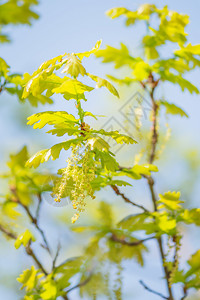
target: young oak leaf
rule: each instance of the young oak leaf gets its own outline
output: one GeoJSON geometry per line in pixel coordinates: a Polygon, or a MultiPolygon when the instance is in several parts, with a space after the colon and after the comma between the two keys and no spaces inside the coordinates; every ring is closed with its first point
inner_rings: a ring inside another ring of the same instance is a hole
{"type": "Polygon", "coordinates": [[[57,291],[57,285],[55,281],[53,280],[46,280],[48,281],[44,281],[44,283],[42,285],[43,290],[42,291],[40,295],[41,297],[41,299],[48,300],[52,299],[56,299],[57,291]]]}
{"type": "Polygon", "coordinates": [[[121,44],[121,48],[119,49],[110,46],[106,46],[106,48],[102,50],[99,50],[96,54],[95,52],[95,56],[99,58],[99,57],[103,59],[102,61],[103,63],[107,63],[111,62],[115,64],[115,67],[116,69],[124,66],[125,65],[131,67],[136,60],[140,58],[135,58],[131,56],[127,47],[127,46],[122,43],[121,44]]]}
{"type": "Polygon", "coordinates": [[[21,283],[22,285],[21,289],[23,289],[25,288],[27,292],[29,292],[33,290],[37,283],[38,279],[44,276],[43,274],[38,274],[39,270],[36,270],[34,266],[32,266],[31,269],[24,270],[22,274],[17,278],[17,281],[21,283]]]}
{"type": "Polygon", "coordinates": [[[170,103],[166,101],[161,101],[160,104],[163,105],[166,109],[166,114],[180,115],[182,117],[187,117],[188,119],[188,116],[186,112],[184,110],[172,103],[170,103]]]}
{"type": "Polygon", "coordinates": [[[86,74],[91,78],[91,79],[97,83],[96,86],[96,88],[106,87],[111,93],[119,98],[119,95],[116,89],[115,88],[110,82],[95,75],[93,75],[89,73],[86,74]]]}
{"type": "Polygon", "coordinates": [[[158,170],[157,166],[150,164],[144,164],[140,165],[136,164],[131,168],[129,169],[125,168],[121,168],[117,175],[120,176],[127,176],[135,180],[137,180],[141,179],[143,175],[147,176],[151,176],[151,172],[158,172],[158,170]]]}
{"type": "Polygon", "coordinates": [[[94,130],[93,130],[90,132],[100,134],[105,136],[109,136],[114,139],[117,143],[121,144],[125,143],[128,144],[132,144],[137,143],[133,138],[127,135],[120,134],[118,131],[106,131],[103,129],[98,130],[100,131],[94,130]]]}
{"type": "Polygon", "coordinates": [[[102,167],[109,171],[114,172],[119,168],[119,166],[117,162],[113,156],[107,151],[101,151],[96,148],[94,149],[96,162],[100,160],[102,167]]]}
{"type": "Polygon", "coordinates": [[[65,60],[65,66],[61,73],[65,73],[70,75],[75,78],[77,78],[79,75],[80,73],[82,76],[86,75],[86,71],[82,64],[81,60],[73,53],[72,52],[65,60]]]}
{"type": "Polygon", "coordinates": [[[82,137],[79,138],[70,140],[56,144],[49,149],[44,149],[40,151],[39,151],[34,155],[27,161],[25,166],[28,167],[32,167],[36,168],[42,163],[47,162],[50,158],[53,160],[55,160],[60,157],[59,156],[62,149],[66,150],[66,151],[71,147],[76,145],[81,142],[82,138],[82,137]]]}
{"type": "Polygon", "coordinates": [[[73,98],[76,99],[80,99],[79,96],[80,95],[84,94],[85,92],[89,92],[93,90],[95,88],[86,85],[79,81],[75,79],[72,79],[68,78],[67,80],[63,82],[60,86],[53,89],[52,92],[55,93],[68,94],[73,95],[73,98]]]}
{"type": "Polygon", "coordinates": [[[80,135],[82,133],[78,125],[74,126],[76,125],[69,123],[61,123],[57,125],[54,125],[54,129],[49,130],[47,133],[60,137],[66,134],[69,136],[75,135],[76,136],[80,135]]]}
{"type": "Polygon", "coordinates": [[[4,59],[0,57],[0,75],[2,75],[6,78],[9,71],[9,67],[10,68],[7,64],[4,59]]]}
{"type": "Polygon", "coordinates": [[[89,144],[91,148],[91,150],[97,149],[101,151],[108,151],[109,147],[110,147],[108,143],[106,141],[99,137],[91,137],[93,138],[89,138],[87,142],[88,146],[89,144]]]}
{"type": "Polygon", "coordinates": [[[96,44],[92,49],[92,50],[81,53],[73,53],[69,55],[68,56],[66,59],[64,59],[65,66],[61,73],[64,73],[69,74],[73,77],[76,78],[81,74],[82,76],[86,75],[86,71],[81,61],[82,61],[83,57],[88,57],[92,54],[96,52],[99,48],[101,44],[102,41],[101,40],[96,43],[96,44]]]}
{"type": "Polygon", "coordinates": [[[163,81],[168,81],[174,84],[178,84],[180,87],[182,91],[187,90],[192,94],[193,93],[199,94],[199,89],[189,81],[184,78],[183,77],[180,73],[180,75],[176,75],[168,71],[159,71],[160,76],[163,81]]]}
{"type": "Polygon", "coordinates": [[[37,113],[32,115],[27,118],[28,122],[26,123],[31,126],[34,125],[33,128],[36,129],[38,128],[39,129],[43,128],[46,125],[56,125],[66,123],[66,124],[71,123],[77,123],[78,125],[78,120],[71,114],[66,113],[68,112],[62,111],[47,111],[45,112],[37,113]]]}
{"type": "Polygon", "coordinates": [[[165,193],[162,195],[163,194],[159,194],[160,199],[159,199],[158,203],[159,203],[163,204],[159,206],[159,209],[163,208],[167,207],[166,208],[170,210],[174,210],[176,211],[181,209],[183,207],[179,204],[184,202],[180,200],[179,201],[181,194],[180,192],[170,192],[170,191],[165,193]]]}
{"type": "Polygon", "coordinates": [[[102,43],[102,39],[101,41],[100,39],[90,51],[88,51],[81,53],[76,53],[76,54],[79,58],[81,61],[84,57],[88,57],[92,54],[96,53],[100,47],[102,43]]]}
{"type": "Polygon", "coordinates": [[[25,232],[19,235],[15,242],[15,244],[14,244],[16,249],[20,249],[18,248],[23,244],[24,247],[26,247],[30,241],[35,241],[35,238],[31,232],[27,229],[25,232]]]}
{"type": "Polygon", "coordinates": [[[2,209],[4,214],[11,219],[16,220],[18,216],[19,217],[21,214],[17,211],[14,209],[17,208],[18,204],[15,202],[7,201],[3,204],[2,209]]]}

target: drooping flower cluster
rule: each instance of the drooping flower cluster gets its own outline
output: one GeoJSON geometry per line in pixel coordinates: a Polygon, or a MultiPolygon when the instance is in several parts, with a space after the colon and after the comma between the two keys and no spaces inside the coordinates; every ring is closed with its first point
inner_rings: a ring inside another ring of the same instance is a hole
{"type": "Polygon", "coordinates": [[[95,177],[95,167],[93,157],[93,155],[91,151],[90,146],[87,146],[83,149],[81,145],[77,145],[72,151],[71,155],[66,162],[68,163],[66,168],[62,170],[62,177],[59,181],[56,187],[56,197],[55,201],[60,202],[62,197],[65,197],[65,194],[69,196],[72,202],[73,208],[77,210],[77,211],[72,218],[72,223],[76,222],[79,217],[80,213],[84,211],[86,204],[86,200],[90,198],[94,199],[95,198],[93,190],[91,184],[95,177]]]}

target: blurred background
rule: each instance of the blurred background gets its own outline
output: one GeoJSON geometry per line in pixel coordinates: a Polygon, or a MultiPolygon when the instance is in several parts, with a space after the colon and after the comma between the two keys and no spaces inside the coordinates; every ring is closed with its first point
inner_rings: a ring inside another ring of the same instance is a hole
{"type": "MultiPolygon", "coordinates": [[[[127,28],[122,19],[112,20],[105,16],[105,12],[109,9],[116,6],[124,6],[130,9],[135,9],[145,2],[137,0],[103,0],[99,1],[85,0],[76,0],[72,1],[64,0],[44,0],[34,9],[40,16],[39,20],[34,21],[32,26],[7,27],[7,32],[12,36],[12,44],[1,44],[1,55],[11,67],[11,71],[21,73],[27,72],[32,73],[42,62],[65,52],[80,52],[88,50],[94,46],[97,40],[103,39],[102,48],[108,45],[118,48],[121,41],[128,46],[129,50],[134,54],[140,51],[140,40],[145,29],[141,24],[127,28]]],[[[170,190],[182,190],[182,194],[187,206],[194,207],[199,205],[200,183],[200,142],[199,138],[200,122],[200,100],[198,95],[191,95],[187,92],[182,93],[179,87],[168,84],[161,87],[160,94],[168,100],[177,104],[188,113],[190,119],[171,116],[162,123],[168,122],[172,130],[171,137],[158,164],[160,172],[156,179],[156,188],[159,193],[170,190]]],[[[58,138],[45,134],[46,129],[38,131],[26,125],[26,119],[29,115],[39,111],[52,110],[65,110],[72,114],[74,110],[74,105],[57,97],[54,104],[50,106],[31,107],[29,103],[21,104],[16,98],[3,93],[0,98],[0,130],[1,144],[0,151],[1,163],[0,168],[1,172],[7,169],[5,162],[9,159],[9,154],[19,151],[24,145],[28,145],[31,155],[42,148],[50,147],[58,138]]],[[[154,300],[155,296],[148,293],[137,283],[142,278],[150,287],[164,291],[166,286],[162,286],[162,271],[158,258],[159,254],[153,241],[149,252],[146,256],[144,269],[133,262],[125,264],[123,293],[126,299],[145,299],[154,300]]],[[[52,244],[56,243],[60,240],[63,246],[60,259],[81,254],[81,250],[85,243],[83,239],[77,240],[76,236],[68,230],[66,224],[70,223],[71,206],[54,207],[47,195],[43,205],[43,216],[41,220],[43,227],[51,238],[52,244]]],[[[20,254],[0,235],[0,299],[17,300],[23,297],[15,278],[31,263],[29,258],[25,257],[22,249],[20,254]]],[[[126,123],[118,111],[136,91],[143,93],[137,86],[133,85],[127,88],[119,88],[120,100],[116,99],[108,94],[104,89],[93,91],[83,107],[95,114],[107,116],[96,122],[91,122],[92,126],[100,128],[113,117],[132,132],[132,126],[126,123]]],[[[194,0],[189,2],[185,0],[178,0],[174,1],[156,1],[148,2],[159,6],[168,5],[170,9],[190,15],[190,23],[187,28],[190,43],[200,44],[199,19],[200,1],[194,0]]],[[[199,232],[192,227],[185,232],[185,238],[183,242],[182,260],[187,259],[191,253],[200,248],[199,232]]],[[[106,189],[97,195],[97,199],[112,202],[119,221],[131,210],[122,201],[116,197],[110,189],[106,189]]],[[[84,64],[89,72],[104,77],[108,74],[117,74],[112,65],[102,64],[94,56],[89,59],[85,59],[84,64]]],[[[150,207],[148,190],[144,188],[143,182],[134,182],[134,187],[127,191],[137,203],[141,201],[150,207]]],[[[134,162],[133,152],[137,150],[124,148],[116,153],[123,165],[130,161],[134,162]]],[[[188,77],[196,86],[200,86],[200,71],[192,71],[188,77]]],[[[66,161],[64,155],[58,162],[50,163],[47,167],[53,172],[66,161]]],[[[79,300],[78,292],[73,292],[70,299],[79,300]]],[[[83,223],[87,218],[87,211],[83,217],[83,223]]],[[[148,122],[143,115],[142,122],[148,122]]],[[[119,72],[125,73],[126,69],[119,72]]],[[[2,183],[0,189],[4,189],[2,183]]]]}

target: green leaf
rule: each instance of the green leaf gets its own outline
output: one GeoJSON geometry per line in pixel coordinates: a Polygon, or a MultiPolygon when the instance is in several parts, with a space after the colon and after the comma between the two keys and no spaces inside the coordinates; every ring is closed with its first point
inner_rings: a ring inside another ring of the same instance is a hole
{"type": "Polygon", "coordinates": [[[63,58],[66,54],[62,55],[60,55],[44,62],[40,65],[37,71],[33,73],[33,75],[37,75],[37,74],[41,73],[41,71],[48,69],[50,67],[55,67],[57,63],[61,63],[63,59],[63,58]]]}
{"type": "Polygon", "coordinates": [[[78,120],[72,115],[64,111],[45,111],[47,112],[43,112],[35,114],[32,115],[27,118],[28,122],[26,123],[31,126],[32,125],[34,124],[33,128],[35,129],[39,128],[40,129],[44,127],[46,125],[57,125],[62,124],[77,123],[78,125],[78,120]]]}
{"type": "Polygon", "coordinates": [[[166,108],[166,112],[167,114],[180,115],[181,117],[186,116],[184,117],[188,117],[188,116],[184,110],[183,110],[179,107],[172,103],[170,103],[166,101],[161,101],[160,103],[166,108]]]}
{"type": "Polygon", "coordinates": [[[81,62],[79,58],[73,53],[72,52],[65,60],[65,66],[63,70],[62,69],[62,73],[65,73],[70,75],[75,78],[77,78],[79,75],[80,73],[82,76],[86,75],[86,71],[81,62]]]}
{"type": "Polygon", "coordinates": [[[88,117],[87,116],[93,117],[96,121],[97,120],[99,119],[96,117],[101,117],[99,115],[95,115],[90,112],[85,111],[84,113],[84,117],[88,117]]]}
{"type": "Polygon", "coordinates": [[[194,273],[200,269],[200,250],[196,250],[198,251],[194,253],[188,261],[187,261],[191,268],[190,269],[186,274],[186,277],[188,277],[192,275],[194,273]]]}
{"type": "Polygon", "coordinates": [[[182,221],[183,221],[187,224],[195,224],[196,226],[200,226],[200,208],[196,208],[189,210],[190,209],[185,209],[181,214],[182,221]]]}
{"type": "Polygon", "coordinates": [[[84,92],[89,92],[93,90],[95,88],[86,85],[75,79],[65,78],[66,80],[58,87],[53,89],[52,92],[55,93],[60,93],[65,95],[65,99],[71,99],[71,98],[79,100],[77,99],[83,99],[84,92]]]}
{"type": "MultiPolygon", "coordinates": [[[[0,6],[0,26],[2,27],[13,24],[15,25],[26,24],[31,25],[32,20],[34,19],[38,19],[39,17],[37,13],[36,13],[32,10],[32,6],[38,4],[38,0],[22,0],[20,4],[16,1],[8,0],[10,1],[3,1],[0,6]]],[[[0,41],[3,42],[10,42],[9,38],[5,35],[0,34],[0,41]]]]}
{"type": "Polygon", "coordinates": [[[181,59],[174,58],[170,59],[165,59],[167,60],[162,59],[157,61],[152,67],[155,72],[159,71],[170,72],[176,71],[181,74],[185,73],[186,71],[190,71],[191,68],[189,66],[187,62],[184,61],[186,60],[181,59]]]}
{"type": "Polygon", "coordinates": [[[110,147],[108,143],[106,141],[99,137],[91,137],[93,138],[89,138],[87,141],[88,145],[89,144],[91,148],[91,150],[95,150],[97,149],[101,151],[108,151],[109,147],[110,147]]]}
{"type": "Polygon", "coordinates": [[[37,281],[37,277],[38,269],[37,271],[33,265],[31,268],[32,269],[28,269],[23,272],[17,279],[17,281],[21,283],[22,285],[21,289],[26,288],[27,293],[28,292],[33,290],[36,285],[37,281]]]}
{"type": "Polygon", "coordinates": [[[139,62],[134,65],[134,67],[133,74],[138,81],[143,81],[143,80],[148,78],[150,73],[151,73],[151,67],[146,62],[142,61],[139,62]]]}
{"type": "Polygon", "coordinates": [[[158,172],[158,168],[154,165],[150,164],[145,164],[141,165],[135,165],[131,168],[130,169],[122,168],[120,172],[119,171],[118,176],[127,176],[131,178],[136,180],[141,179],[143,175],[150,176],[151,176],[151,172],[158,172]]]}
{"type": "Polygon", "coordinates": [[[135,22],[139,20],[143,20],[148,21],[152,13],[154,13],[156,6],[152,4],[144,4],[140,6],[139,6],[138,10],[134,11],[131,11],[123,7],[118,7],[111,9],[106,13],[109,17],[113,19],[122,16],[122,15],[126,17],[126,24],[127,26],[135,24],[135,22]]]}
{"type": "Polygon", "coordinates": [[[108,16],[113,19],[117,18],[122,15],[126,15],[129,11],[130,12],[129,10],[123,7],[116,7],[114,8],[113,8],[107,11],[106,14],[108,16]]]}
{"type": "MultiPolygon", "coordinates": [[[[171,218],[167,215],[168,214],[164,212],[162,213],[157,213],[157,212],[153,214],[156,218],[156,225],[157,225],[160,232],[156,233],[158,234],[162,234],[165,233],[170,235],[174,235],[176,232],[176,227],[177,223],[175,217],[171,218]]],[[[147,229],[148,231],[148,228],[147,229]]]]}
{"type": "Polygon", "coordinates": [[[120,85],[121,85],[125,84],[129,86],[131,84],[138,81],[137,80],[136,78],[125,77],[124,79],[120,79],[110,75],[107,75],[108,78],[113,81],[120,85]]]}
{"type": "Polygon", "coordinates": [[[95,158],[98,162],[99,159],[101,162],[102,167],[109,171],[115,172],[118,168],[118,164],[114,158],[115,157],[112,157],[110,153],[106,151],[99,151],[96,147],[95,152],[95,158]]]}
{"type": "Polygon", "coordinates": [[[193,67],[200,66],[200,44],[195,45],[191,45],[190,43],[186,46],[182,46],[180,50],[176,50],[174,53],[175,55],[184,59],[189,63],[191,64],[191,62],[193,63],[193,67]]]}
{"type": "Polygon", "coordinates": [[[175,211],[179,210],[183,207],[179,204],[184,202],[179,200],[181,195],[180,192],[171,192],[169,191],[162,195],[163,194],[159,194],[160,199],[159,199],[158,203],[161,203],[165,205],[159,205],[159,209],[165,207],[170,210],[175,211]]]}
{"type": "Polygon", "coordinates": [[[99,207],[98,211],[100,222],[104,225],[109,226],[107,227],[112,227],[113,223],[113,214],[112,210],[111,205],[108,204],[108,203],[101,201],[99,207]]]}
{"type": "Polygon", "coordinates": [[[81,61],[84,57],[88,57],[92,54],[96,54],[96,51],[97,53],[99,48],[100,48],[102,41],[103,40],[99,40],[95,45],[90,51],[88,51],[81,53],[76,53],[76,54],[80,59],[81,61]]]}
{"type": "Polygon", "coordinates": [[[27,147],[25,146],[16,154],[12,154],[10,155],[10,159],[7,163],[8,167],[14,172],[15,168],[24,167],[25,163],[26,162],[28,158],[28,154],[27,147]]]}
{"type": "Polygon", "coordinates": [[[23,100],[24,99],[30,96],[28,95],[34,95],[32,96],[37,97],[46,91],[46,96],[49,97],[53,95],[53,94],[52,90],[57,87],[61,85],[64,81],[69,80],[71,79],[67,77],[61,78],[53,73],[52,75],[53,69],[46,69],[44,70],[39,72],[38,74],[30,76],[29,74],[25,73],[24,76],[24,80],[23,80],[25,85],[22,96],[23,100]]]}
{"type": "Polygon", "coordinates": [[[82,138],[78,138],[76,139],[72,139],[65,142],[60,143],[56,144],[49,149],[46,149],[39,151],[29,159],[26,163],[26,167],[32,167],[36,168],[42,163],[47,162],[50,158],[53,160],[55,160],[60,157],[59,156],[62,149],[66,150],[66,151],[71,147],[75,146],[76,145],[82,141],[82,138]]]}
{"type": "Polygon", "coordinates": [[[95,133],[100,134],[105,136],[109,136],[113,139],[118,143],[121,144],[125,143],[128,144],[132,144],[137,143],[132,137],[125,135],[121,134],[117,131],[106,131],[103,129],[98,130],[100,131],[94,130],[92,130],[91,133],[95,133]]]}
{"type": "Polygon", "coordinates": [[[95,52],[96,57],[104,59],[101,61],[104,63],[109,63],[111,62],[115,64],[115,68],[119,68],[124,66],[125,65],[130,66],[131,68],[132,64],[137,60],[131,56],[127,47],[122,43],[121,44],[121,49],[118,49],[110,46],[106,46],[106,49],[102,50],[99,50],[96,54],[95,52]]]}
{"type": "Polygon", "coordinates": [[[149,215],[147,214],[141,213],[143,214],[130,215],[121,220],[117,225],[117,227],[121,229],[128,230],[129,232],[136,231],[142,231],[146,229],[145,224],[147,223],[149,215]]]}
{"type": "Polygon", "coordinates": [[[23,244],[24,247],[26,247],[30,241],[35,241],[35,239],[31,232],[28,230],[25,231],[25,232],[19,235],[15,242],[15,248],[18,249],[19,249],[19,247],[23,244]]]}
{"type": "Polygon", "coordinates": [[[7,64],[4,59],[0,57],[0,75],[6,77],[9,71],[9,67],[10,68],[7,64]]]}
{"type": "Polygon", "coordinates": [[[48,300],[56,299],[57,291],[57,287],[56,282],[52,280],[47,280],[49,281],[44,282],[42,285],[43,290],[40,295],[41,297],[41,299],[48,300]]]}
{"type": "Polygon", "coordinates": [[[195,86],[189,81],[183,78],[182,75],[174,75],[174,74],[167,71],[161,71],[163,72],[159,72],[162,80],[164,81],[168,81],[174,84],[178,84],[181,87],[182,91],[187,90],[192,94],[193,93],[199,94],[199,91],[197,87],[195,86]]]}
{"type": "Polygon", "coordinates": [[[47,133],[58,136],[59,137],[64,136],[62,135],[68,134],[68,136],[72,136],[73,135],[77,136],[81,134],[81,132],[79,128],[79,126],[74,126],[74,125],[70,123],[66,124],[64,123],[60,123],[62,124],[54,125],[54,129],[52,129],[48,131],[47,132],[47,133]]]}
{"type": "Polygon", "coordinates": [[[18,204],[15,202],[7,201],[4,203],[3,204],[2,210],[4,214],[5,215],[11,219],[16,220],[21,214],[17,211],[14,209],[18,207],[18,204]]]}
{"type": "MultiPolygon", "coordinates": [[[[151,60],[156,59],[159,57],[159,54],[157,50],[153,47],[147,47],[146,45],[145,50],[145,54],[147,58],[147,59],[151,60]]],[[[144,39],[143,40],[144,42],[144,39]]]]}
{"type": "Polygon", "coordinates": [[[109,180],[109,185],[126,186],[133,186],[131,184],[125,181],[121,180],[111,180],[110,182],[109,180]]]}
{"type": "Polygon", "coordinates": [[[98,76],[87,73],[87,74],[93,81],[97,82],[96,87],[97,88],[106,87],[111,93],[119,98],[119,95],[117,91],[113,85],[108,81],[99,77],[98,76]]]}

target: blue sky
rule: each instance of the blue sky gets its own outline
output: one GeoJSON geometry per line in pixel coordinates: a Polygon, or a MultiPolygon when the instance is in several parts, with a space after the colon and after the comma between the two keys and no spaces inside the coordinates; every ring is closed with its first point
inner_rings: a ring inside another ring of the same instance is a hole
{"type": "MultiPolygon", "coordinates": [[[[140,39],[142,35],[142,27],[138,26],[134,29],[125,27],[123,19],[111,20],[105,16],[105,12],[110,8],[117,6],[124,6],[131,9],[135,9],[138,5],[143,4],[143,1],[123,0],[103,0],[99,1],[89,0],[75,0],[71,1],[65,0],[43,0],[36,9],[40,16],[40,20],[34,21],[32,27],[24,26],[20,26],[16,28],[10,26],[8,30],[13,40],[11,44],[1,45],[1,55],[11,67],[12,72],[32,72],[44,61],[65,52],[78,52],[89,50],[99,39],[103,40],[102,49],[108,44],[117,47],[121,42],[125,43],[134,54],[134,49],[138,47],[140,39]]],[[[16,118],[22,114],[28,115],[30,110],[28,106],[22,108],[15,98],[5,95],[1,99],[0,133],[2,145],[0,153],[4,158],[8,158],[8,153],[7,149],[17,150],[23,145],[30,142],[32,150],[37,150],[38,131],[36,134],[31,128],[26,130],[24,126],[25,120],[22,116],[22,124],[16,118]]],[[[193,95],[191,96],[188,92],[182,93],[179,88],[170,85],[163,88],[163,93],[167,95],[168,102],[174,102],[186,110],[191,117],[187,119],[176,118],[171,122],[173,129],[178,135],[180,144],[186,146],[190,143],[195,146],[199,147],[200,111],[200,101],[199,96],[193,95]]],[[[178,0],[174,1],[151,1],[158,6],[167,4],[170,9],[189,15],[191,20],[187,30],[190,36],[190,42],[196,44],[200,43],[199,18],[200,4],[199,0],[188,1],[184,0],[178,0]]],[[[114,115],[123,102],[123,98],[117,103],[113,101],[119,101],[107,95],[106,91],[102,90],[94,93],[86,105],[93,113],[114,115]],[[112,108],[114,103],[116,103],[116,107],[112,108]]],[[[92,58],[86,61],[86,65],[89,71],[101,76],[112,72],[113,68],[109,65],[101,64],[99,60],[92,58]]],[[[149,280],[149,273],[156,277],[152,282],[152,286],[157,287],[156,271],[159,266],[155,266],[154,259],[148,263],[146,276],[149,280]]],[[[9,300],[17,299],[9,289],[0,286],[0,297],[9,300]]],[[[198,86],[200,86],[200,80],[199,72],[194,71],[188,78],[198,86]]],[[[174,175],[171,179],[163,177],[163,181],[172,183],[177,180],[181,169],[176,173],[177,170],[173,169],[174,175]]],[[[62,103],[58,98],[58,102],[53,106],[53,109],[68,109],[68,103],[62,103]]],[[[8,268],[13,272],[13,265],[17,256],[11,251],[12,258],[8,268]]],[[[142,300],[140,296],[141,288],[135,287],[135,299],[142,300]]],[[[45,145],[50,142],[42,135],[40,143],[45,145]]],[[[126,289],[130,291],[132,287],[132,282],[128,280],[126,289]]],[[[153,300],[154,296],[146,294],[149,300],[153,300]]],[[[144,276],[144,272],[140,269],[137,274],[144,276]]],[[[127,91],[126,97],[133,92],[131,89],[127,91]]],[[[42,107],[34,109],[35,111],[47,109],[42,107]]],[[[135,274],[132,279],[133,281],[137,280],[135,274]]],[[[69,109],[73,111],[73,107],[69,105],[69,109]]],[[[5,261],[4,270],[8,266],[5,261]]],[[[2,252],[6,254],[6,248],[2,252]]],[[[49,141],[54,141],[51,137],[49,141]]]]}

